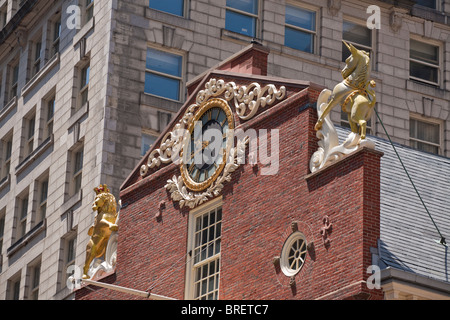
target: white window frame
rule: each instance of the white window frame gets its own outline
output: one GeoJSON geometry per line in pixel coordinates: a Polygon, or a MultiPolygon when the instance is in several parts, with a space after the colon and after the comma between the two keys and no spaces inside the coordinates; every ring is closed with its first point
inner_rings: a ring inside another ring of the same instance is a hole
{"type": "Polygon", "coordinates": [[[146,0],[148,1],[148,6],[151,10],[155,10],[160,12],[164,12],[164,13],[172,15],[176,17],[182,17],[186,18],[188,10],[188,2],[191,0],[182,0],[183,2],[183,12],[181,16],[179,15],[174,14],[166,11],[155,9],[151,7],[150,6],[150,0],[146,0]]]}
{"type": "Polygon", "coordinates": [[[82,188],[82,176],[85,159],[84,158],[84,144],[83,146],[73,151],[73,168],[72,183],[73,187],[72,190],[73,190],[72,194],[77,194],[82,188]],[[81,155],[81,166],[79,169],[77,165],[78,163],[78,156],[81,155]]]}
{"type": "Polygon", "coordinates": [[[36,115],[37,114],[33,113],[31,115],[25,118],[26,123],[25,126],[25,131],[24,133],[26,134],[25,139],[25,144],[24,148],[25,148],[24,156],[26,157],[31,154],[34,150],[34,145],[36,126],[36,115]]]}
{"type": "MultiPolygon", "coordinates": [[[[374,30],[370,30],[371,34],[371,47],[354,42],[349,40],[345,40],[343,36],[344,36],[344,30],[342,30],[342,37],[347,43],[352,44],[369,52],[373,68],[375,66],[376,56],[376,54],[377,54],[375,49],[376,47],[376,29],[372,29],[374,30]]],[[[350,16],[344,16],[342,22],[342,26],[344,22],[348,22],[354,24],[367,28],[366,22],[350,16]]]]}
{"type": "Polygon", "coordinates": [[[88,62],[88,63],[82,66],[79,70],[80,81],[79,84],[80,88],[79,93],[79,102],[78,109],[82,107],[89,102],[89,86],[91,79],[91,69],[90,62],[88,62]],[[85,83],[86,77],[87,77],[86,73],[89,68],[89,78],[87,79],[87,83],[85,83]],[[85,96],[85,101],[83,101],[85,96]]]}
{"type": "Polygon", "coordinates": [[[14,242],[16,242],[25,236],[27,232],[27,223],[29,207],[29,194],[28,190],[27,190],[17,197],[17,211],[18,209],[16,216],[17,220],[16,229],[16,236],[14,240],[14,242]]]}
{"type": "Polygon", "coordinates": [[[30,283],[28,296],[28,300],[38,300],[39,296],[39,291],[41,268],[41,263],[40,261],[36,263],[35,263],[29,267],[29,271],[30,279],[29,278],[30,283]]]}
{"type": "Polygon", "coordinates": [[[94,16],[94,8],[95,0],[83,0],[84,2],[84,17],[85,23],[89,22],[94,16]]]}
{"type": "Polygon", "coordinates": [[[34,40],[32,43],[32,56],[33,60],[32,67],[32,72],[31,77],[33,77],[38,74],[41,69],[42,53],[42,36],[41,34],[39,39],[38,37],[35,42],[34,40]]]}
{"type": "Polygon", "coordinates": [[[45,116],[45,126],[44,139],[46,139],[52,135],[53,133],[54,116],[56,107],[56,102],[55,95],[53,94],[47,99],[43,101],[43,113],[45,116]],[[52,110],[52,113],[49,112],[52,110]]]}
{"type": "Polygon", "coordinates": [[[9,175],[10,171],[12,154],[12,134],[9,134],[3,138],[2,141],[2,148],[1,152],[2,166],[0,169],[0,180],[1,180],[9,175]]]}
{"type": "Polygon", "coordinates": [[[432,124],[437,125],[439,125],[439,144],[434,143],[429,141],[423,140],[409,136],[410,144],[411,147],[415,149],[412,145],[412,142],[418,142],[432,146],[438,148],[438,153],[436,154],[440,155],[443,153],[444,147],[443,149],[444,143],[444,125],[443,120],[433,118],[425,117],[421,115],[413,113],[411,113],[410,116],[410,120],[409,124],[411,127],[411,120],[415,120],[418,121],[432,124]]]}
{"type": "Polygon", "coordinates": [[[38,204],[39,203],[37,219],[36,223],[40,223],[42,221],[46,218],[47,205],[48,195],[49,181],[49,177],[47,176],[37,182],[39,183],[38,187],[39,189],[38,198],[38,204]]]}
{"type": "Polygon", "coordinates": [[[169,74],[146,68],[145,69],[145,74],[150,73],[179,81],[180,84],[179,89],[179,100],[175,100],[167,97],[154,94],[145,92],[145,94],[173,101],[181,102],[183,99],[184,91],[183,89],[184,85],[185,63],[185,55],[179,51],[173,50],[169,50],[154,46],[147,46],[147,49],[150,49],[174,55],[181,57],[181,75],[180,77],[169,74]]]}
{"type": "Polygon", "coordinates": [[[62,28],[61,17],[59,17],[53,21],[51,21],[51,33],[52,37],[51,50],[51,56],[53,56],[60,52],[60,40],[62,28]]]}
{"type": "MultiPolygon", "coordinates": [[[[411,34],[409,43],[410,45],[411,40],[429,45],[434,46],[438,48],[439,59],[438,64],[440,65],[436,65],[424,61],[411,58],[409,51],[409,61],[415,62],[428,67],[437,68],[437,82],[428,81],[424,79],[411,76],[411,70],[409,70],[409,78],[416,81],[429,84],[440,87],[442,81],[443,59],[443,47],[441,42],[435,41],[431,39],[425,39],[422,37],[411,34]]],[[[409,64],[407,68],[410,68],[409,64]]]]}
{"type": "Polygon", "coordinates": [[[423,8],[428,8],[430,10],[442,11],[442,6],[441,2],[443,1],[438,0],[434,0],[436,5],[436,9],[431,8],[426,6],[422,6],[422,5],[416,3],[415,5],[420,7],[423,8]]]}
{"type": "Polygon", "coordinates": [[[18,88],[18,84],[20,72],[20,65],[18,60],[17,62],[12,64],[10,67],[10,73],[11,71],[10,78],[10,87],[8,99],[10,102],[14,97],[18,97],[19,92],[18,88]]]}
{"type": "MultiPolygon", "coordinates": [[[[308,53],[313,54],[317,54],[319,46],[319,37],[320,39],[319,30],[319,24],[320,18],[319,14],[320,12],[318,8],[311,6],[308,5],[303,3],[300,5],[296,2],[291,1],[287,1],[286,4],[285,13],[286,15],[287,8],[288,6],[293,7],[295,7],[302,10],[310,11],[315,13],[315,27],[314,25],[315,30],[314,31],[306,29],[293,25],[287,24],[286,22],[284,23],[285,27],[285,31],[287,27],[288,28],[294,29],[303,32],[313,34],[313,39],[314,43],[313,52],[308,52],[299,50],[299,51],[308,53]]],[[[299,49],[292,48],[292,49],[297,50],[299,49]]],[[[284,44],[285,46],[285,41],[284,44]]]]}
{"type": "MultiPolygon", "coordinates": [[[[219,260],[219,271],[217,275],[219,278],[217,288],[216,287],[217,293],[216,298],[219,299],[220,285],[221,256],[221,252],[201,261],[194,265],[194,260],[196,223],[196,218],[205,214],[207,214],[222,207],[222,197],[219,197],[198,208],[191,211],[189,215],[188,240],[187,247],[186,279],[185,288],[185,296],[187,300],[195,300],[195,273],[198,268],[215,260],[219,260]]],[[[223,213],[222,211],[221,229],[223,222],[223,213]]],[[[222,236],[222,229],[219,236],[220,240],[222,236]]],[[[214,242],[219,238],[214,238],[214,242]]]]}
{"type": "MultiPolygon", "coordinates": [[[[244,15],[251,17],[256,19],[255,30],[255,34],[253,37],[257,39],[261,38],[261,23],[260,19],[262,11],[262,2],[261,0],[257,0],[257,4],[258,6],[257,10],[257,14],[250,13],[248,12],[233,8],[234,7],[228,7],[226,4],[226,0],[225,1],[225,7],[226,11],[230,11],[244,15]]],[[[250,37],[252,37],[241,33],[239,33],[240,35],[250,37]]],[[[228,31],[233,32],[235,32],[230,30],[226,29],[228,31]]]]}

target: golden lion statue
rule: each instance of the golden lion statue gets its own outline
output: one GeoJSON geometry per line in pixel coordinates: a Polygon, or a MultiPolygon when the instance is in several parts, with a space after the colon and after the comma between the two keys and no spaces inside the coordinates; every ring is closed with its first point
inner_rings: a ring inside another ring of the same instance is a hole
{"type": "Polygon", "coordinates": [[[96,197],[92,206],[93,211],[97,211],[94,223],[89,229],[88,234],[91,238],[86,248],[86,258],[83,273],[83,279],[89,279],[88,272],[91,264],[94,259],[104,256],[110,236],[112,232],[118,231],[118,226],[116,223],[118,214],[117,211],[117,205],[115,197],[110,192],[107,185],[101,185],[93,190],[96,192],[96,197]]]}

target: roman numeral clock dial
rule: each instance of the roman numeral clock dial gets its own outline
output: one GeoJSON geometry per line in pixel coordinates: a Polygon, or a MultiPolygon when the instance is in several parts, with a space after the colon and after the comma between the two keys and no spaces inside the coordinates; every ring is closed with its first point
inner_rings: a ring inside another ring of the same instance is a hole
{"type": "Polygon", "coordinates": [[[234,121],[231,109],[226,101],[222,99],[211,99],[197,111],[188,130],[190,136],[183,148],[183,155],[181,169],[182,176],[186,186],[193,191],[202,191],[208,188],[217,178],[221,173],[226,163],[226,156],[233,143],[233,136],[232,131],[234,128],[234,121]]]}

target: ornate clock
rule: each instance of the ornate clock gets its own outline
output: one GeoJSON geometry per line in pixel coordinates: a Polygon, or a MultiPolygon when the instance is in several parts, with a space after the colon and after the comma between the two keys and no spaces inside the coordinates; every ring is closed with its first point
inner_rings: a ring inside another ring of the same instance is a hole
{"type": "Polygon", "coordinates": [[[182,177],[185,185],[191,190],[196,192],[205,190],[212,185],[222,172],[226,164],[227,155],[233,145],[234,123],[233,115],[231,109],[226,101],[222,99],[216,98],[208,101],[200,108],[196,112],[193,119],[188,128],[188,137],[185,137],[182,160],[180,167],[182,177]]]}

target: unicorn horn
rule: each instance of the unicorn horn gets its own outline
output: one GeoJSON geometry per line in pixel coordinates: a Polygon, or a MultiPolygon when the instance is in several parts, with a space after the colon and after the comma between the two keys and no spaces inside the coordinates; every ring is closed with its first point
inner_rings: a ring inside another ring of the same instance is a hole
{"type": "Polygon", "coordinates": [[[347,46],[347,47],[351,52],[352,50],[349,44],[344,40],[341,41],[347,46]]]}

